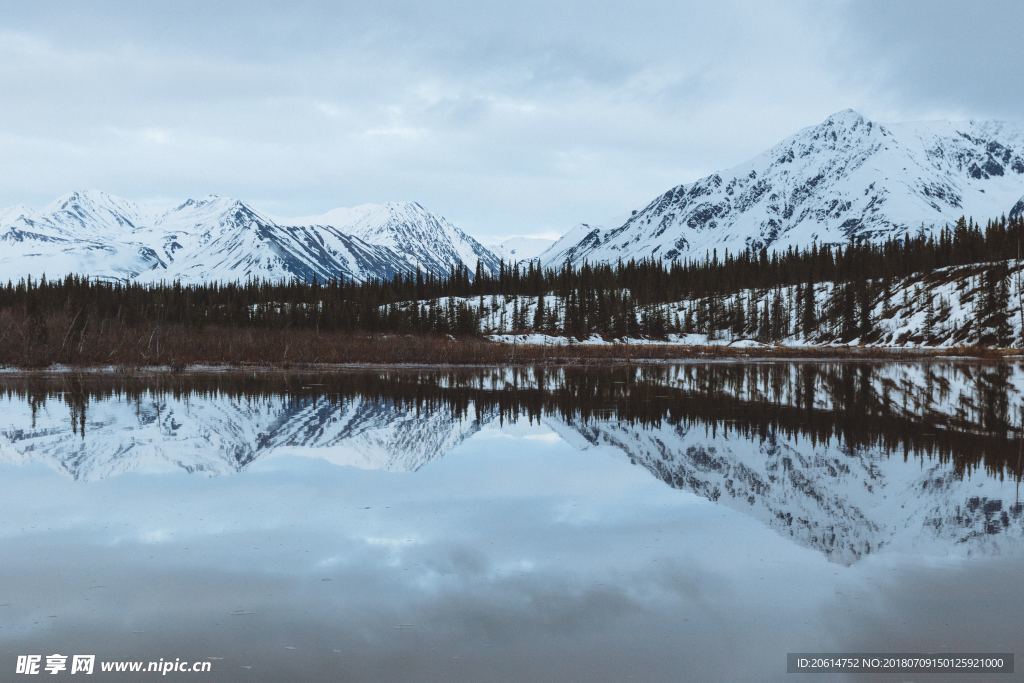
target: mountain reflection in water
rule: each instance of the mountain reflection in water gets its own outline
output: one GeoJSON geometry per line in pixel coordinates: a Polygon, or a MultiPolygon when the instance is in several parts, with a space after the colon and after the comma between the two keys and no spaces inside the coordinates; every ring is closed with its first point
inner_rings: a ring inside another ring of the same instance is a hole
{"type": "Polygon", "coordinates": [[[94,481],[124,473],[179,470],[215,476],[241,472],[257,459],[278,453],[299,454],[366,469],[414,471],[443,456],[485,426],[540,422],[578,449],[611,448],[674,488],[685,490],[753,517],[774,531],[846,565],[884,547],[938,544],[944,553],[997,554],[1024,539],[1024,507],[1019,500],[1024,372],[1018,365],[971,363],[764,362],[760,363],[702,363],[608,368],[427,370],[372,370],[327,374],[265,372],[158,375],[9,375],[0,377],[0,459],[9,462],[44,462],[77,480],[94,481]]]}

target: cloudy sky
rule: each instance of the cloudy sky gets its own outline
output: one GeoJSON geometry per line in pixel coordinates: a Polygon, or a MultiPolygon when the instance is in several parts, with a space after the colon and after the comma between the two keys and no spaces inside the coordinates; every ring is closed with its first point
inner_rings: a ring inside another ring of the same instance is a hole
{"type": "Polygon", "coordinates": [[[449,0],[350,2],[11,2],[0,0],[0,204],[41,205],[70,190],[94,188],[149,202],[213,193],[236,196],[276,215],[302,215],[364,202],[415,199],[480,237],[561,232],[581,221],[600,222],[628,212],[669,187],[744,160],[796,130],[847,106],[880,121],[940,118],[1023,118],[1024,44],[1019,40],[1024,4],[1016,0],[977,3],[941,1],[726,2],[490,2],[449,0]]]}

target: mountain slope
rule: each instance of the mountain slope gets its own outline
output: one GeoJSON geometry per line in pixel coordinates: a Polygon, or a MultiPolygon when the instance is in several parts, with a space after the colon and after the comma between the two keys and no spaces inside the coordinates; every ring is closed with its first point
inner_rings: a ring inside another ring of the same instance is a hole
{"type": "Polygon", "coordinates": [[[292,222],[305,225],[328,226],[347,234],[356,236],[371,244],[385,246],[399,255],[408,267],[414,271],[418,269],[438,275],[448,274],[453,266],[460,264],[473,273],[479,261],[483,271],[497,273],[499,260],[495,254],[443,217],[435,215],[416,202],[394,202],[383,204],[366,204],[348,208],[336,208],[324,214],[296,219],[292,222]]]}
{"type": "Polygon", "coordinates": [[[455,226],[414,203],[372,205],[336,211],[313,222],[281,223],[237,200],[212,195],[204,199],[190,199],[162,213],[144,211],[130,201],[97,191],[70,193],[38,212],[20,206],[0,211],[0,278],[13,280],[45,274],[52,279],[72,273],[107,279],[153,282],[179,280],[185,283],[244,280],[254,278],[274,280],[383,279],[415,272],[417,267],[439,276],[448,274],[457,263],[474,271],[479,260],[486,270],[496,270],[499,258],[455,226]]]}
{"type": "Polygon", "coordinates": [[[133,232],[145,222],[143,214],[135,203],[98,190],[92,190],[83,192],[72,192],[60,198],[45,208],[38,217],[39,222],[64,231],[71,235],[87,238],[105,237],[120,238],[133,232]]]}
{"type": "Polygon", "coordinates": [[[1023,195],[1012,208],[1009,214],[1009,219],[1013,220],[1020,219],[1024,218],[1024,197],[1023,195]]]}
{"type": "Polygon", "coordinates": [[[1024,192],[1024,127],[1000,122],[878,124],[849,109],[799,132],[744,164],[668,190],[613,230],[588,234],[545,255],[546,265],[646,258],[681,259],[702,256],[713,249],[736,252],[748,247],[778,249],[821,243],[844,243],[852,239],[879,240],[927,227],[950,223],[963,214],[983,219],[1007,213],[1024,192]]]}
{"type": "Polygon", "coordinates": [[[536,259],[554,244],[554,240],[542,237],[518,236],[490,243],[486,246],[496,255],[507,263],[514,263],[536,259]]]}
{"type": "Polygon", "coordinates": [[[99,191],[69,193],[37,212],[22,206],[0,210],[0,278],[14,280],[29,275],[38,278],[43,275],[53,278],[73,273],[85,274],[104,279],[130,279],[155,268],[165,268],[166,264],[155,250],[141,238],[140,227],[144,220],[137,206],[130,202],[99,191]]]}
{"type": "Polygon", "coordinates": [[[168,264],[165,269],[150,271],[140,276],[139,281],[178,280],[185,282],[227,281],[254,277],[273,280],[294,278],[306,280],[390,278],[401,272],[409,272],[399,256],[385,247],[369,244],[357,238],[326,227],[282,226],[237,200],[212,196],[202,200],[188,200],[157,218],[150,239],[160,243],[159,251],[168,264]]]}
{"type": "Polygon", "coordinates": [[[592,250],[600,247],[606,228],[583,223],[575,226],[538,256],[543,265],[554,267],[558,267],[565,263],[580,263],[585,260],[585,255],[592,250]]]}

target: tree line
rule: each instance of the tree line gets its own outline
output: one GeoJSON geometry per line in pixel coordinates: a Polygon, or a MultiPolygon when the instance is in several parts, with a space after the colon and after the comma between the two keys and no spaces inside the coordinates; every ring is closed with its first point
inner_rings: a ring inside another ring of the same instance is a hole
{"type": "MultiPolygon", "coordinates": [[[[989,344],[1008,341],[1008,260],[1017,256],[1024,233],[1024,220],[996,219],[983,226],[964,218],[938,231],[921,230],[877,243],[863,241],[840,245],[818,245],[769,253],[766,249],[747,249],[737,254],[712,252],[698,259],[670,262],[651,259],[544,269],[539,263],[501,264],[495,273],[454,268],[445,278],[421,272],[388,280],[312,282],[251,280],[233,283],[184,284],[177,281],[150,285],[69,275],[58,280],[27,278],[0,286],[0,313],[23,322],[35,340],[58,334],[71,340],[91,326],[111,320],[129,327],[148,325],[214,326],[473,335],[479,333],[487,295],[503,296],[514,305],[512,329],[539,330],[581,337],[594,333],[610,338],[638,336],[662,337],[669,332],[728,330],[766,340],[780,339],[800,329],[808,338],[825,324],[845,338],[870,337],[874,304],[887,296],[888,284],[895,279],[948,267],[988,263],[982,283],[984,301],[979,306],[989,344]],[[696,303],[672,314],[662,304],[684,300],[696,303]],[[55,330],[46,320],[58,311],[68,323],[55,330]],[[740,290],[761,291],[762,296],[726,297],[740,290]],[[830,283],[827,301],[821,300],[822,283],[830,283]],[[531,306],[519,305],[523,297],[531,297],[531,306]],[[546,295],[555,295],[558,303],[551,305],[546,295]]],[[[931,321],[942,319],[942,302],[932,302],[931,321]]]]}

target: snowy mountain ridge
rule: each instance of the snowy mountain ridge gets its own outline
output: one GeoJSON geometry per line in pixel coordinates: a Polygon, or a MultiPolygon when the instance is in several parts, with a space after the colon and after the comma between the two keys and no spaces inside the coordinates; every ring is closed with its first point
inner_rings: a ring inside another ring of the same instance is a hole
{"type": "Polygon", "coordinates": [[[419,269],[442,277],[459,264],[474,272],[478,262],[486,272],[498,268],[498,258],[466,233],[416,203],[397,203],[333,210],[314,223],[280,222],[239,200],[212,195],[201,199],[189,199],[165,211],[145,211],[133,202],[96,190],[70,193],[36,212],[23,206],[0,210],[0,278],[16,280],[27,275],[57,277],[74,273],[107,279],[152,282],[179,280],[185,283],[243,280],[256,277],[274,280],[387,279],[419,269]]]}
{"type": "Polygon", "coordinates": [[[879,124],[850,109],[802,130],[744,164],[668,190],[612,230],[573,231],[541,257],[546,266],[650,258],[673,260],[700,258],[713,249],[735,253],[749,247],[775,250],[828,243],[842,244],[852,240],[877,240],[952,223],[963,214],[982,221],[1024,209],[1024,125],[994,121],[942,122],[879,124]]]}
{"type": "Polygon", "coordinates": [[[525,236],[515,236],[486,243],[488,247],[498,256],[507,263],[514,263],[535,260],[552,246],[556,240],[543,237],[523,235],[525,236]]]}
{"type": "Polygon", "coordinates": [[[1015,220],[1024,218],[1024,196],[1022,196],[1013,207],[1010,211],[1008,218],[1012,220],[1015,220]]]}
{"type": "Polygon", "coordinates": [[[400,254],[409,268],[435,273],[448,273],[453,265],[462,264],[473,270],[478,261],[484,271],[496,272],[499,266],[499,258],[491,251],[443,217],[434,215],[417,202],[391,202],[383,204],[364,204],[349,208],[337,208],[320,215],[294,219],[290,223],[301,225],[330,226],[375,245],[387,247],[400,254]]]}

